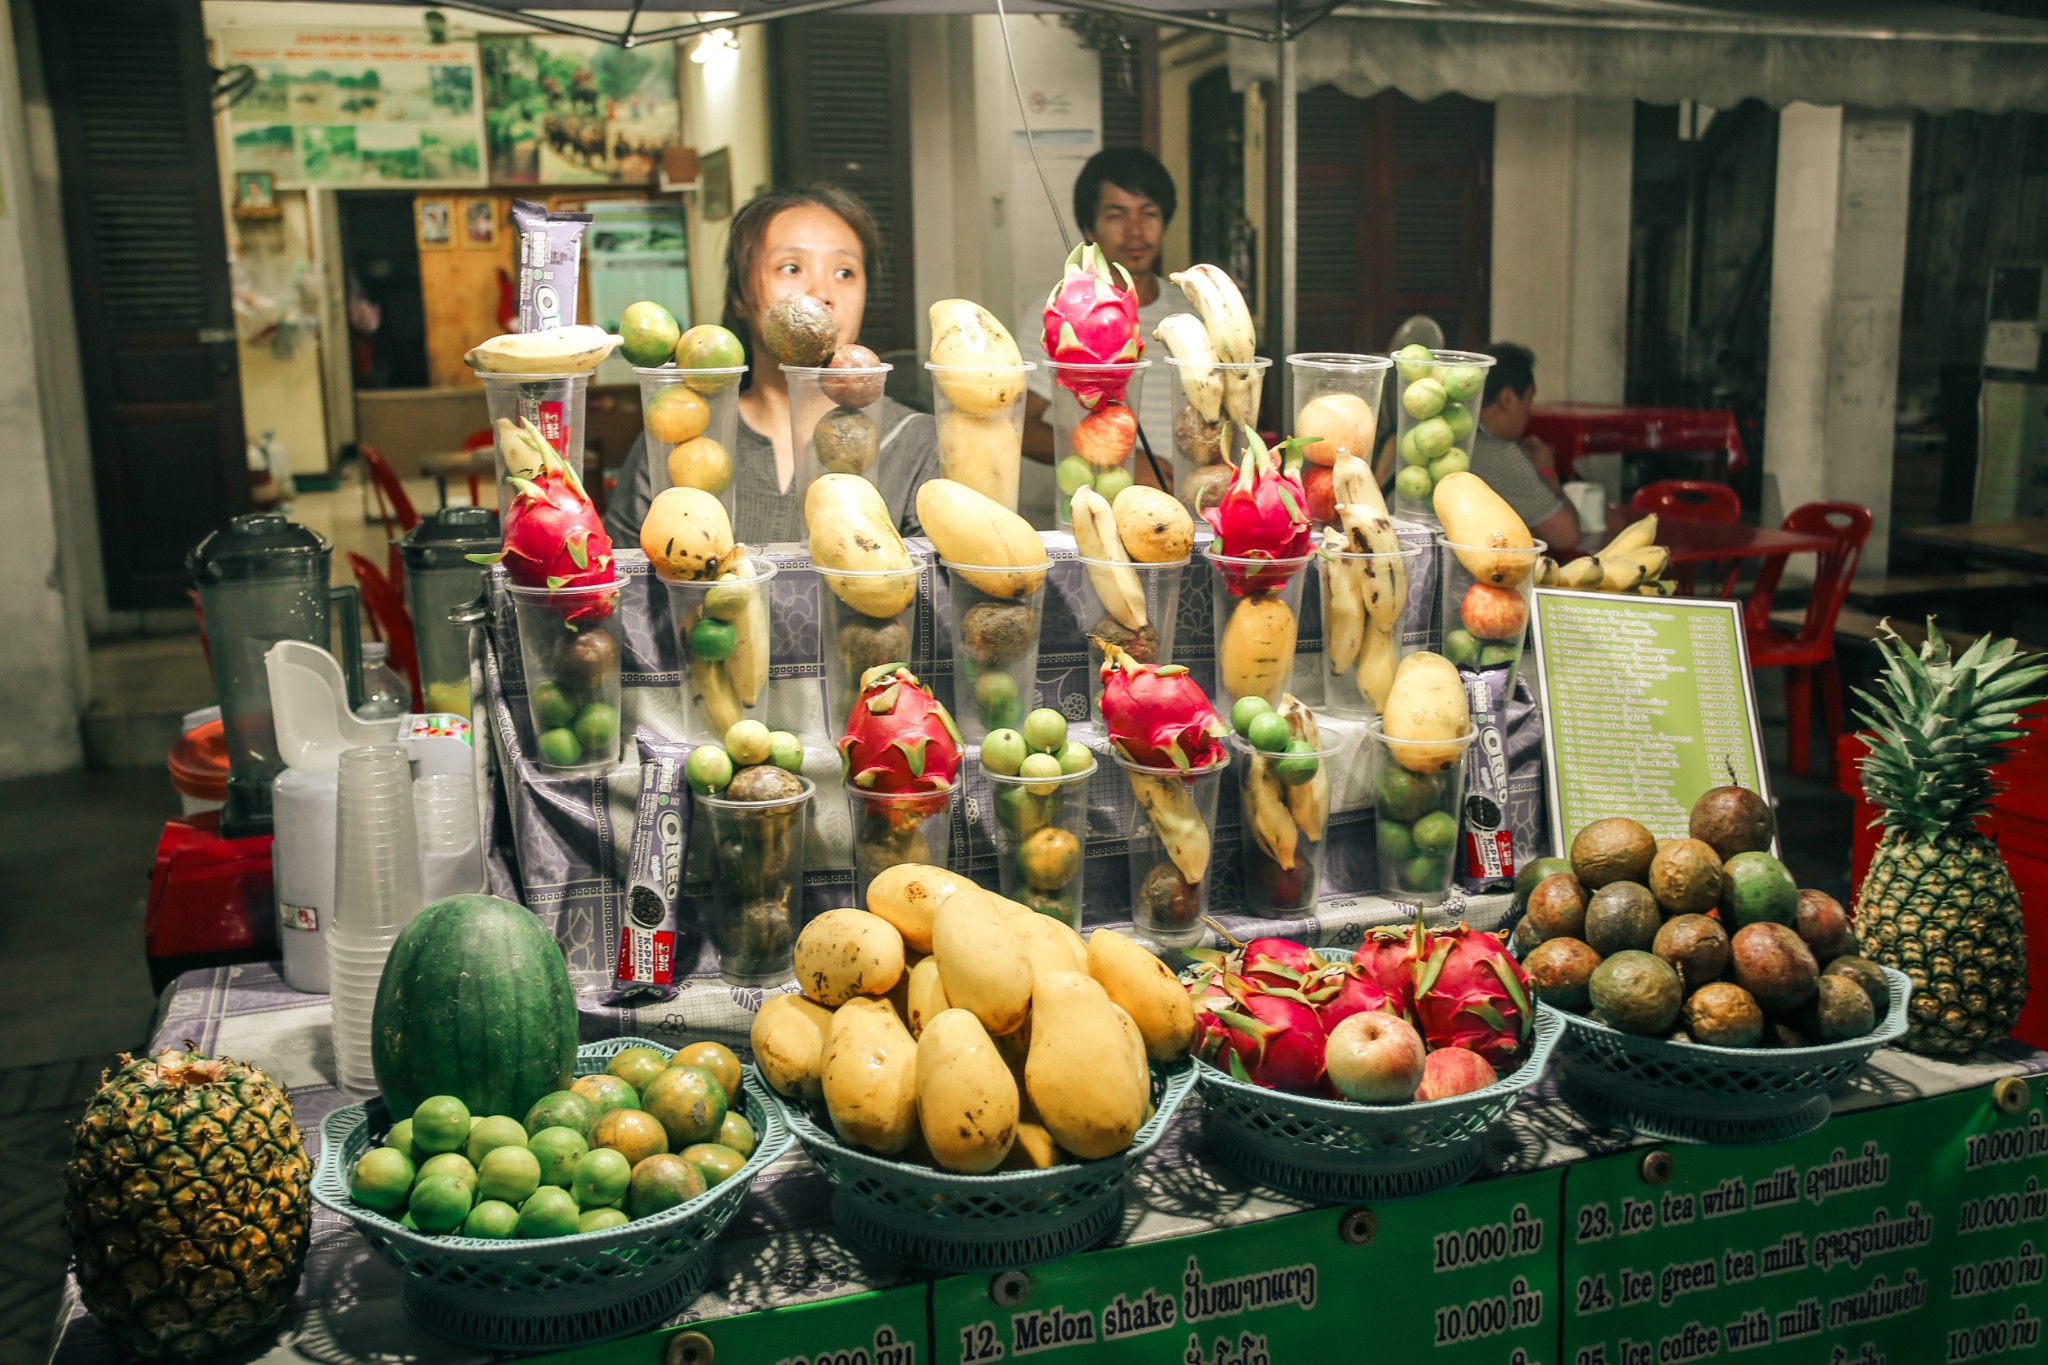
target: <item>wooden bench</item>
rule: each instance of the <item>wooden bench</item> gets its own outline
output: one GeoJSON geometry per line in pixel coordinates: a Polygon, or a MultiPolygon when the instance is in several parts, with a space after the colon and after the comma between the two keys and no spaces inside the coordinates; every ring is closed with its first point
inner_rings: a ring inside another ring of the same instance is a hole
{"type": "Polygon", "coordinates": [[[1897,612],[1960,599],[2048,588],[2048,578],[2016,570],[1987,570],[1939,574],[1905,575],[1858,579],[1850,588],[1847,603],[1876,613],[1897,612]]]}

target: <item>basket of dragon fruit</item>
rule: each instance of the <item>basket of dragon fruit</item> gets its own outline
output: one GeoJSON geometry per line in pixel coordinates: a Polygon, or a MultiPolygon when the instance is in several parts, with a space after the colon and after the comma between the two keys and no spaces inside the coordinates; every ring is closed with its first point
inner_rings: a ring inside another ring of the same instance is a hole
{"type": "Polygon", "coordinates": [[[1553,1012],[1538,1005],[1500,936],[1461,925],[1431,930],[1418,919],[1414,927],[1374,929],[1350,958],[1333,960],[1289,939],[1259,939],[1204,961],[1187,978],[1196,1013],[1196,1051],[1207,1141],[1227,1163],[1256,1182],[1308,1200],[1339,1201],[1413,1197],[1460,1183],[1480,1169],[1488,1131],[1540,1077],[1563,1026],[1553,1012]]]}

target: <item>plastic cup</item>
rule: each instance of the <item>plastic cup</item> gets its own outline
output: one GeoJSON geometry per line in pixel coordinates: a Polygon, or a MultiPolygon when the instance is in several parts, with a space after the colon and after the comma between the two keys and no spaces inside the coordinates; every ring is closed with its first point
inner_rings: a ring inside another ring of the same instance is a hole
{"type": "Polygon", "coordinates": [[[1213,846],[1223,774],[1230,762],[1227,752],[1219,761],[1191,772],[1147,767],[1115,755],[1132,787],[1134,802],[1127,836],[1129,883],[1133,922],[1138,931],[1164,946],[1183,946],[1199,940],[1208,908],[1217,855],[1213,846]]]}
{"type": "Polygon", "coordinates": [[[721,743],[728,728],[742,719],[766,719],[771,661],[770,630],[770,583],[778,568],[759,546],[744,546],[745,556],[729,580],[666,582],[677,638],[683,708],[683,738],[694,743],[721,743]]]}
{"type": "Polygon", "coordinates": [[[949,867],[951,844],[951,814],[959,783],[942,791],[911,793],[880,793],[842,783],[850,808],[856,905],[865,905],[868,886],[874,876],[890,867],[909,862],[949,867]]]}
{"type": "Polygon", "coordinates": [[[998,884],[1004,896],[1059,919],[1077,931],[1083,924],[1083,883],[1088,829],[1089,783],[1098,768],[1093,760],[1085,770],[1055,778],[1029,778],[988,772],[997,814],[992,836],[998,855],[998,884]]]}
{"type": "Polygon", "coordinates": [[[375,1000],[385,963],[398,936],[398,930],[352,937],[338,928],[325,934],[329,956],[331,1034],[338,1083],[348,1093],[366,1095],[378,1091],[372,1060],[372,1031],[375,1000]]]}
{"type": "Polygon", "coordinates": [[[332,930],[341,937],[396,934],[425,904],[409,762],[402,745],[382,744],[344,750],[337,763],[336,896],[332,930]]]}
{"type": "Polygon", "coordinates": [[[1304,441],[1301,477],[1308,496],[1310,519],[1319,527],[1336,521],[1329,473],[1340,455],[1352,455],[1372,466],[1377,448],[1377,421],[1382,389],[1393,362],[1384,356],[1343,353],[1303,353],[1287,356],[1294,407],[1290,434],[1304,441]]]}
{"type": "Polygon", "coordinates": [[[1140,383],[1149,360],[1116,365],[1081,365],[1048,361],[1054,377],[1049,414],[1055,438],[1055,475],[1059,496],[1054,500],[1058,526],[1071,524],[1071,497],[1082,486],[1091,486],[1109,501],[1135,481],[1138,420],[1126,396],[1133,381],[1140,383]],[[1082,394],[1092,400],[1093,407],[1083,405],[1082,394]]]}
{"type": "Polygon", "coordinates": [[[745,366],[685,370],[671,363],[657,368],[634,368],[641,390],[643,426],[655,493],[676,486],[696,487],[717,496],[731,518],[734,511],[735,453],[739,422],[738,397],[745,366]]]}
{"type": "Polygon", "coordinates": [[[1242,558],[1218,554],[1213,542],[1205,553],[1211,564],[1212,612],[1217,665],[1217,707],[1227,717],[1238,696],[1257,695],[1276,706],[1290,682],[1296,656],[1303,587],[1316,556],[1312,553],[1287,559],[1242,558]]]}
{"type": "Polygon", "coordinates": [[[961,564],[941,559],[948,573],[954,690],[952,711],[966,743],[978,743],[991,730],[1019,726],[1034,704],[1042,606],[1048,572],[1046,565],[988,566],[961,564]]]}
{"type": "Polygon", "coordinates": [[[1342,747],[1327,737],[1304,753],[1277,755],[1258,750],[1238,735],[1228,737],[1239,776],[1246,911],[1256,915],[1297,915],[1313,908],[1320,894],[1330,803],[1330,765],[1342,747]]]}
{"type": "Polygon", "coordinates": [[[591,374],[586,371],[559,375],[523,375],[481,374],[489,416],[496,435],[497,499],[500,518],[504,518],[517,491],[508,481],[510,476],[531,477],[539,471],[524,451],[507,440],[508,430],[517,431],[524,422],[531,422],[580,480],[584,470],[585,400],[591,374]]]}
{"type": "Polygon", "coordinates": [[[1037,366],[1028,362],[1011,366],[945,366],[926,363],[932,379],[941,476],[975,489],[1012,511],[1017,511],[1028,375],[1037,366]]]}
{"type": "Polygon", "coordinates": [[[543,768],[560,772],[598,772],[616,765],[620,749],[621,661],[619,584],[556,590],[511,586],[525,676],[534,761],[543,768]]]}
{"type": "Polygon", "coordinates": [[[1382,554],[1324,551],[1319,562],[1325,676],[1323,709],[1333,714],[1354,717],[1377,716],[1399,660],[1417,648],[1404,642],[1415,625],[1428,619],[1430,607],[1421,572],[1429,546],[1409,545],[1396,552],[1382,554]],[[1373,603],[1392,603],[1376,614],[1373,603]]]}
{"type": "Polygon", "coordinates": [[[884,434],[871,410],[883,395],[892,365],[884,363],[871,367],[832,368],[781,366],[788,388],[792,443],[796,473],[793,489],[801,494],[822,473],[857,474],[877,484],[880,442],[884,434]]]}
{"type": "MultiPolygon", "coordinates": [[[[1090,641],[1103,640],[1116,644],[1140,663],[1168,664],[1174,661],[1175,634],[1181,587],[1189,557],[1161,563],[1116,563],[1083,557],[1084,605],[1083,626],[1090,641]],[[1144,609],[1142,623],[1134,628],[1130,621],[1107,612],[1095,582],[1097,575],[1115,574],[1128,569],[1137,580],[1144,609]]],[[[1100,721],[1102,688],[1099,651],[1091,651],[1089,672],[1090,718],[1100,721]]]]}
{"type": "Polygon", "coordinates": [[[818,570],[819,627],[826,724],[832,735],[839,734],[860,691],[860,680],[867,669],[898,661],[921,673],[926,660],[919,657],[914,619],[916,586],[930,559],[926,551],[911,548],[911,569],[851,572],[818,570]]]}
{"type": "Polygon", "coordinates": [[[1529,548],[1500,550],[1455,544],[1439,534],[1436,540],[1444,656],[1460,667],[1474,670],[1509,669],[1511,688],[1526,638],[1538,562],[1548,548],[1540,539],[1529,548]]]}
{"type": "Polygon", "coordinates": [[[711,845],[712,880],[708,934],[719,955],[722,978],[731,985],[768,985],[790,980],[793,969],[793,945],[802,909],[806,830],[815,784],[799,775],[800,793],[775,801],[739,801],[695,794],[701,832],[711,845]]]}
{"type": "Polygon", "coordinates": [[[1448,473],[1469,469],[1487,371],[1495,362],[1491,355],[1435,349],[1429,362],[1392,357],[1398,389],[1397,410],[1396,512],[1405,518],[1438,525],[1431,498],[1437,482],[1448,473]]]}
{"type": "Polygon", "coordinates": [[[461,772],[424,775],[412,784],[428,904],[445,895],[474,891],[484,886],[486,879],[472,776],[461,772]]]}
{"type": "Polygon", "coordinates": [[[1180,392],[1172,438],[1175,493],[1194,516],[1217,503],[1232,473],[1226,459],[1234,462],[1244,450],[1243,423],[1255,423],[1264,373],[1272,362],[1264,357],[1241,363],[1192,366],[1167,356],[1180,392]],[[1191,382],[1206,394],[1199,405],[1188,394],[1191,382]],[[1231,393],[1241,395],[1235,403],[1226,400],[1231,393]]]}
{"type": "Polygon", "coordinates": [[[1465,735],[1449,740],[1401,740],[1387,737],[1378,720],[1366,722],[1373,780],[1380,890],[1391,898],[1425,906],[1441,903],[1447,896],[1456,861],[1466,756],[1478,729],[1469,726],[1465,735]]]}

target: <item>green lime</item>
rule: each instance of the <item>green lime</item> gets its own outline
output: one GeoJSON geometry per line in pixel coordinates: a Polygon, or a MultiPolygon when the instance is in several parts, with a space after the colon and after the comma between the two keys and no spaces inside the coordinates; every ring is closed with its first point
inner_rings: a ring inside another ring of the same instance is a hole
{"type": "Polygon", "coordinates": [[[1427,465],[1428,457],[1422,453],[1415,442],[1413,428],[1399,437],[1398,450],[1405,467],[1418,467],[1427,465]]]}
{"type": "Polygon", "coordinates": [[[631,1164],[624,1154],[609,1148],[599,1148],[588,1152],[577,1161],[570,1189],[578,1204],[585,1209],[619,1204],[625,1196],[631,1176],[631,1164]]]}
{"type": "Polygon", "coordinates": [[[574,726],[574,733],[585,751],[592,754],[601,754],[612,750],[617,744],[619,733],[618,710],[609,703],[593,702],[584,707],[577,717],[574,726]]]}
{"type": "Polygon", "coordinates": [[[503,1116],[490,1116],[473,1125],[467,1139],[465,1150],[468,1159],[480,1168],[488,1153],[500,1147],[511,1146],[524,1148],[527,1138],[527,1130],[519,1121],[503,1116]]]}
{"type": "Polygon", "coordinates": [[[757,720],[743,719],[730,726],[724,735],[724,747],[736,768],[751,766],[768,762],[771,754],[772,734],[766,725],[757,720]]]}
{"type": "Polygon", "coordinates": [[[670,1065],[670,1055],[659,1048],[641,1045],[625,1048],[611,1059],[606,1068],[606,1073],[625,1081],[638,1095],[657,1076],[670,1065]]]}
{"type": "Polygon", "coordinates": [[[538,751],[541,762],[552,767],[574,767],[582,761],[583,747],[575,732],[568,728],[548,729],[539,736],[538,751]]]}
{"type": "Polygon", "coordinates": [[[398,1219],[399,1225],[407,1230],[416,1231],[420,1230],[411,1213],[407,1212],[398,1219]]]}
{"type": "Polygon", "coordinates": [[[1096,493],[1107,501],[1113,502],[1120,493],[1135,484],[1135,478],[1126,466],[1118,465],[1105,468],[1094,475],[1093,485],[1096,493]]]}
{"type": "Polygon", "coordinates": [[[462,1225],[472,1207],[472,1187],[449,1175],[424,1176],[412,1189],[406,1209],[420,1231],[431,1233],[451,1232],[462,1225]]]}
{"type": "Polygon", "coordinates": [[[572,1090],[590,1100],[600,1117],[609,1112],[619,1109],[635,1109],[640,1107],[640,1090],[611,1072],[579,1077],[572,1085],[572,1090]]]}
{"type": "Polygon", "coordinates": [[[1000,776],[1016,776],[1024,760],[1029,754],[1029,747],[1023,735],[1016,729],[1002,728],[989,731],[983,738],[981,746],[981,764],[986,771],[1000,776]]]}
{"type": "Polygon", "coordinates": [[[534,1192],[540,1184],[540,1161],[531,1151],[523,1146],[498,1146],[485,1155],[478,1168],[478,1192],[482,1197],[518,1203],[534,1192]]]}
{"type": "Polygon", "coordinates": [[[1461,628],[1446,632],[1444,637],[1442,653],[1454,666],[1471,667],[1477,663],[1480,652],[1479,640],[1469,631],[1461,628]]]}
{"type": "Polygon", "coordinates": [[[1446,406],[1441,415],[1451,428],[1455,442],[1462,444],[1473,435],[1475,428],[1475,419],[1471,408],[1461,403],[1451,403],[1446,406]]]}
{"type": "Polygon", "coordinates": [[[1404,383],[1410,383],[1432,374],[1435,368],[1434,352],[1427,346],[1420,343],[1411,343],[1402,348],[1394,357],[1398,374],[1404,383]]]}
{"type": "Polygon", "coordinates": [[[705,614],[720,621],[736,621],[750,604],[752,594],[747,581],[734,574],[722,575],[717,585],[706,591],[703,606],[705,614]]]}
{"type": "Polygon", "coordinates": [[[1417,424],[1411,431],[1415,452],[1423,457],[1423,462],[1432,461],[1446,453],[1454,444],[1450,424],[1440,417],[1432,417],[1417,424]]]}
{"type": "Polygon", "coordinates": [[[794,733],[783,730],[771,731],[770,762],[780,769],[800,774],[804,764],[804,749],[801,741],[794,733]]]}
{"type": "Polygon", "coordinates": [[[1085,744],[1077,740],[1069,740],[1061,746],[1057,756],[1063,774],[1072,775],[1087,771],[1096,761],[1092,750],[1085,744]]]}
{"type": "Polygon", "coordinates": [[[1419,421],[1435,417],[1442,412],[1447,400],[1445,387],[1433,377],[1424,377],[1407,385],[1402,392],[1402,406],[1409,416],[1419,421]]]}
{"type": "Polygon", "coordinates": [[[692,790],[702,795],[714,795],[724,790],[732,781],[734,769],[730,756],[717,745],[700,745],[692,750],[685,762],[685,777],[692,790]]]}
{"type": "Polygon", "coordinates": [[[1006,786],[996,793],[996,814],[1002,824],[1021,838],[1047,825],[1051,818],[1051,803],[1022,786],[1006,786]]]}
{"type": "Polygon", "coordinates": [[[703,1040],[680,1047],[672,1058],[672,1065],[697,1067],[710,1073],[730,1101],[741,1092],[743,1084],[743,1066],[736,1054],[729,1048],[715,1041],[703,1040]]]}
{"type": "Polygon", "coordinates": [[[1087,460],[1077,455],[1071,455],[1059,461],[1055,470],[1056,483],[1062,497],[1068,499],[1081,488],[1093,486],[1095,473],[1094,468],[1087,460]]]}
{"type": "Polygon", "coordinates": [[[1445,864],[1441,858],[1427,855],[1418,855],[1408,859],[1400,866],[1400,882],[1405,889],[1416,891],[1435,891],[1444,889],[1445,875],[1445,864]]]}
{"type": "Polygon", "coordinates": [[[999,670],[990,670],[982,674],[974,685],[974,697],[978,713],[984,726],[991,728],[1016,725],[1021,709],[1018,684],[1010,674],[999,670]]]}
{"type": "Polygon", "coordinates": [[[621,1209],[610,1207],[600,1207],[586,1210],[579,1215],[576,1230],[580,1233],[600,1231],[627,1224],[630,1220],[621,1209]]]}
{"type": "Polygon", "coordinates": [[[1025,718],[1022,731],[1024,739],[1033,749],[1047,753],[1055,753],[1066,742],[1068,725],[1066,719],[1058,710],[1048,707],[1033,709],[1025,718]]]}
{"type": "Polygon", "coordinates": [[[566,1127],[586,1137],[590,1126],[597,1120],[598,1111],[588,1098],[570,1090],[554,1091],[540,1100],[529,1110],[523,1125],[529,1135],[550,1127],[566,1127]]]}
{"type": "Polygon", "coordinates": [[[684,332],[674,347],[675,362],[683,369],[731,369],[746,364],[742,344],[733,332],[720,325],[707,323],[694,325],[684,332]]]}
{"type": "Polygon", "coordinates": [[[533,713],[539,728],[549,730],[567,727],[572,723],[577,709],[574,700],[560,684],[551,680],[544,680],[535,685],[532,694],[533,713]]]}
{"type": "Polygon", "coordinates": [[[723,661],[731,656],[737,644],[737,629],[733,624],[707,616],[702,618],[691,628],[688,638],[688,649],[692,657],[700,661],[713,662],[723,661]]]}
{"type": "Polygon", "coordinates": [[[486,1199],[477,1203],[462,1225],[462,1235],[467,1237],[496,1240],[510,1239],[514,1236],[518,1219],[518,1210],[513,1204],[497,1199],[486,1199]]]}
{"type": "Polygon", "coordinates": [[[384,1145],[394,1148],[405,1154],[416,1163],[425,1155],[418,1152],[413,1140],[413,1127],[411,1118],[406,1118],[392,1125],[384,1140],[384,1145]]]}
{"type": "Polygon", "coordinates": [[[1433,480],[1439,482],[1451,473],[1468,471],[1470,463],[1469,458],[1463,450],[1454,447],[1439,458],[1431,461],[1427,468],[1433,480]]]}
{"type": "Polygon", "coordinates": [[[1252,695],[1237,698],[1231,709],[1230,718],[1232,726],[1240,736],[1250,739],[1250,729],[1253,722],[1260,715],[1272,713],[1273,707],[1263,696],[1252,695]]]}
{"type": "Polygon", "coordinates": [[[1481,649],[1478,664],[1480,668],[1493,668],[1513,664],[1519,651],[1517,644],[1489,643],[1481,649]]]}
{"type": "Polygon", "coordinates": [[[628,1189],[627,1206],[633,1218],[645,1217],[679,1205],[704,1193],[707,1187],[701,1172],[676,1154],[662,1153],[645,1157],[634,1167],[628,1189]]]}
{"type": "Polygon", "coordinates": [[[1389,761],[1383,768],[1375,784],[1375,806],[1382,823],[1389,819],[1400,822],[1412,821],[1431,809],[1438,797],[1437,781],[1430,775],[1415,773],[1389,761]]]}
{"type": "Polygon", "coordinates": [[[412,1116],[412,1141],[418,1150],[430,1154],[459,1151],[464,1146],[471,1124],[469,1111],[460,1098],[443,1095],[430,1097],[419,1104],[412,1116]]]}
{"type": "Polygon", "coordinates": [[[666,1070],[651,1083],[643,1097],[644,1110],[658,1120],[666,1133],[671,1147],[677,1149],[715,1136],[728,1108],[728,1098],[724,1088],[710,1070],[698,1066],[676,1065],[666,1070]]]}
{"type": "Polygon", "coordinates": [[[627,362],[635,367],[650,368],[666,364],[671,359],[682,331],[674,315],[659,303],[640,301],[629,305],[619,318],[618,333],[622,339],[619,352],[627,362]]]}
{"type": "Polygon", "coordinates": [[[1291,733],[1286,721],[1270,709],[1253,717],[1247,729],[1246,738],[1254,748],[1267,753],[1280,753],[1285,751],[1291,739],[1291,733]]]}
{"type": "Polygon", "coordinates": [[[1468,404],[1483,391],[1485,370],[1481,367],[1470,365],[1455,365],[1440,368],[1436,377],[1443,387],[1449,399],[1461,404],[1468,404]]]}
{"type": "Polygon", "coordinates": [[[685,1161],[696,1168],[710,1187],[715,1187],[739,1172],[746,1159],[741,1153],[729,1147],[716,1143],[698,1143],[685,1148],[680,1154],[685,1161]]]}
{"type": "Polygon", "coordinates": [[[567,1189],[549,1185],[538,1189],[521,1204],[515,1234],[522,1239],[543,1238],[572,1235],[578,1231],[579,1209],[567,1189]]]}
{"type": "Polygon", "coordinates": [[[1058,759],[1053,755],[1045,753],[1033,753],[1026,756],[1019,768],[1019,777],[1039,780],[1039,784],[1028,789],[1040,797],[1052,796],[1057,790],[1057,780],[1064,775],[1058,759]]]}
{"type": "Polygon", "coordinates": [[[1444,811],[1432,811],[1416,819],[1410,834],[1418,851],[1429,855],[1442,856],[1449,853],[1455,842],[1457,831],[1457,820],[1444,811]]]}
{"type": "Polygon", "coordinates": [[[473,1189],[477,1181],[476,1169],[466,1156],[458,1152],[439,1154],[429,1158],[419,1166],[416,1180],[423,1180],[431,1176],[449,1176],[461,1181],[473,1189]]]}
{"type": "Polygon", "coordinates": [[[1403,467],[1396,476],[1395,485],[1398,496],[1416,503],[1428,501],[1434,489],[1434,481],[1426,468],[1410,464],[1403,467]]]}
{"type": "Polygon", "coordinates": [[[757,1145],[757,1135],[751,1122],[743,1115],[735,1110],[729,1110],[717,1134],[716,1142],[741,1153],[743,1157],[751,1157],[757,1145]]]}
{"type": "Polygon", "coordinates": [[[350,1171],[350,1195],[355,1202],[379,1211],[388,1212],[404,1207],[416,1173],[414,1163],[404,1151],[388,1146],[371,1149],[359,1158],[350,1171]]]}
{"type": "Polygon", "coordinates": [[[590,1149],[584,1137],[566,1126],[545,1129],[529,1138],[528,1148],[540,1164],[540,1183],[545,1186],[567,1187],[572,1181],[577,1161],[590,1149]]]}
{"type": "Polygon", "coordinates": [[[1276,760],[1273,765],[1275,773],[1283,783],[1291,786],[1304,784],[1314,778],[1320,767],[1320,760],[1314,745],[1300,739],[1291,739],[1285,747],[1284,756],[1276,760]]]}
{"type": "Polygon", "coordinates": [[[1377,848],[1383,863],[1395,863],[1413,856],[1414,844],[1409,827],[1397,821],[1382,819],[1377,822],[1376,831],[1377,848]]]}

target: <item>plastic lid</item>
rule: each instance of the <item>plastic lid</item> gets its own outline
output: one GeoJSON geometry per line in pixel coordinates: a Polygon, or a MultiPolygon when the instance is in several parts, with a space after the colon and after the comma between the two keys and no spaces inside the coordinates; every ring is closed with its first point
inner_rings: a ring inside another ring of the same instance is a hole
{"type": "Polygon", "coordinates": [[[215,719],[185,734],[171,749],[168,760],[171,784],[183,795],[202,801],[225,801],[230,765],[222,720],[215,719]]]}
{"type": "Polygon", "coordinates": [[[459,568],[475,572],[479,568],[464,557],[470,553],[492,553],[500,547],[502,537],[497,510],[489,507],[459,506],[444,508],[422,520],[398,541],[408,571],[459,568]]]}
{"type": "Polygon", "coordinates": [[[187,571],[197,584],[277,578],[326,578],[326,562],[330,548],[328,540],[272,511],[238,515],[225,527],[208,534],[187,556],[187,571]]]}
{"type": "Polygon", "coordinates": [[[385,662],[388,656],[388,641],[364,641],[361,645],[361,659],[366,666],[385,662]]]}

